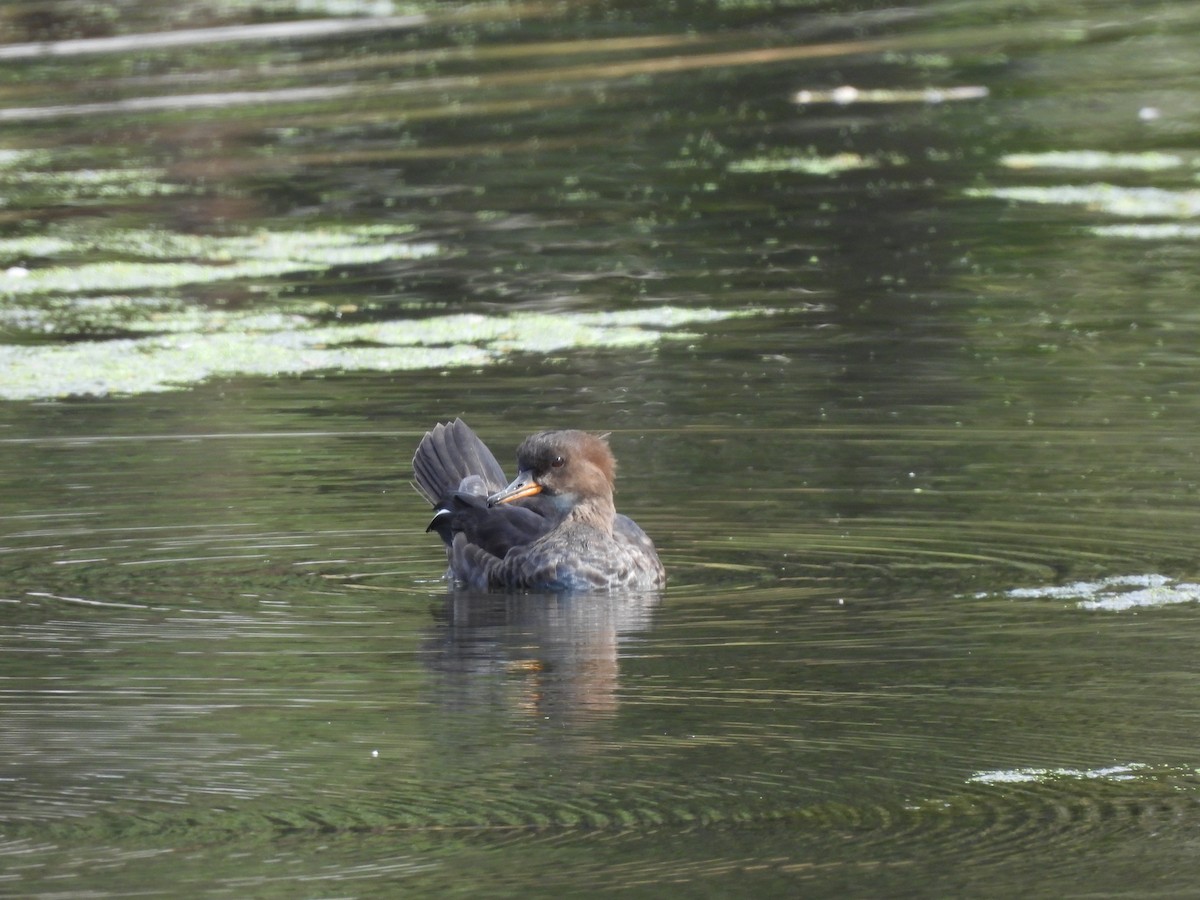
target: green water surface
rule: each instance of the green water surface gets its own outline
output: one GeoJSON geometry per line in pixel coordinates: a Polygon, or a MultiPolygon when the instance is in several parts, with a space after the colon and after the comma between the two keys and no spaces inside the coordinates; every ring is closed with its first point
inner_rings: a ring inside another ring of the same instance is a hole
{"type": "Polygon", "coordinates": [[[0,895],[28,897],[762,896],[777,897],[1191,896],[1200,875],[1196,689],[1200,682],[1198,242],[1200,235],[1200,7],[1188,2],[600,4],[286,2],[0,4],[0,835],[0,895]],[[452,591],[408,462],[425,430],[462,415],[506,464],[523,435],[550,426],[608,431],[620,464],[617,503],[654,537],[671,578],[662,596],[473,595],[452,591]]]}

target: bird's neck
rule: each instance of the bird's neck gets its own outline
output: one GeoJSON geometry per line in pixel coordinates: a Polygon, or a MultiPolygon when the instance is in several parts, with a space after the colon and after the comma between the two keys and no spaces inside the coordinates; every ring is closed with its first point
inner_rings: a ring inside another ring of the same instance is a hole
{"type": "Polygon", "coordinates": [[[566,517],[567,521],[579,524],[584,524],[611,534],[615,512],[615,506],[611,495],[594,495],[581,498],[573,504],[566,517]]]}

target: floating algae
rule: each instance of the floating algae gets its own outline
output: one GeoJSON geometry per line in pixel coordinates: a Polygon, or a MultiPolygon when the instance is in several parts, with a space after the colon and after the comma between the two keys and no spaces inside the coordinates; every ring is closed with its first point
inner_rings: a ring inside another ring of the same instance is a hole
{"type": "Polygon", "coordinates": [[[0,398],[16,401],[86,395],[135,394],[184,388],[213,377],[286,375],[322,371],[391,371],[485,365],[516,352],[546,353],[582,347],[603,348],[646,346],[664,339],[693,337],[679,327],[762,313],[658,307],[619,313],[517,313],[505,316],[459,315],[343,326],[316,326],[305,316],[227,315],[222,331],[184,331],[148,337],[37,346],[0,346],[0,398]]]}

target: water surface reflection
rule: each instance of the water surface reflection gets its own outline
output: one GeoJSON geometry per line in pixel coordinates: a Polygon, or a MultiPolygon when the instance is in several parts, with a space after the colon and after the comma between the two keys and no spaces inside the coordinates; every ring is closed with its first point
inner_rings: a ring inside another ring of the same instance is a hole
{"type": "Polygon", "coordinates": [[[438,616],[440,624],[425,643],[427,665],[437,676],[432,686],[438,701],[452,709],[501,704],[526,715],[566,722],[612,717],[618,712],[621,694],[620,658],[638,651],[638,635],[651,629],[653,612],[662,599],[660,594],[544,595],[539,594],[493,595],[451,592],[438,616]]]}

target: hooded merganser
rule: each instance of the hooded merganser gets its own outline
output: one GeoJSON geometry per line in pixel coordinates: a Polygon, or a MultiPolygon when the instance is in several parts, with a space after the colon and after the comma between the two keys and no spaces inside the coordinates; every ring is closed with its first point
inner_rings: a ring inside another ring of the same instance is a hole
{"type": "Polygon", "coordinates": [[[436,425],[421,441],[412,460],[417,490],[435,507],[435,515],[427,530],[436,531],[446,544],[449,566],[447,576],[474,589],[522,589],[552,592],[600,590],[649,590],[663,587],[667,576],[650,539],[633,520],[614,511],[613,490],[616,462],[604,438],[578,430],[538,432],[525,440],[517,451],[518,476],[509,484],[491,451],[460,418],[451,423],[436,425]]]}

